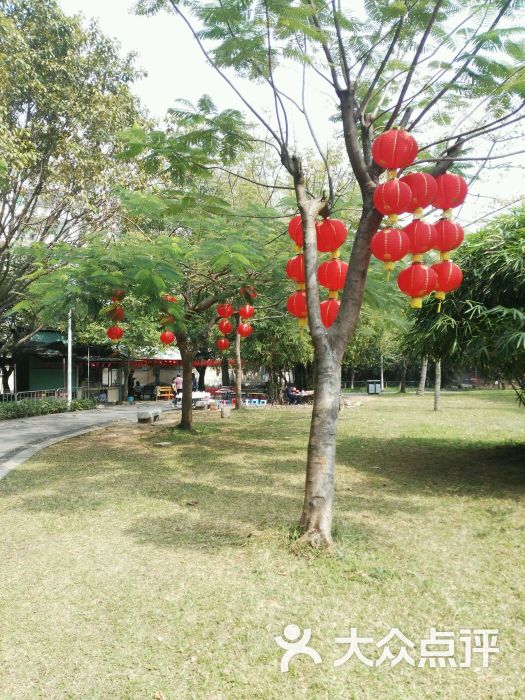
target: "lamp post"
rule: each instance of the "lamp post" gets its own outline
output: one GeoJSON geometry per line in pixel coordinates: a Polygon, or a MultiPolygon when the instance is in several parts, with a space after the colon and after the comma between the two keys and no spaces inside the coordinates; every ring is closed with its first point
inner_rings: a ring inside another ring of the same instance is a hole
{"type": "Polygon", "coordinates": [[[68,313],[68,337],[67,360],[67,408],[69,412],[71,410],[72,402],[72,394],[73,390],[72,383],[72,348],[73,344],[72,321],[72,310],[70,309],[68,313]]]}

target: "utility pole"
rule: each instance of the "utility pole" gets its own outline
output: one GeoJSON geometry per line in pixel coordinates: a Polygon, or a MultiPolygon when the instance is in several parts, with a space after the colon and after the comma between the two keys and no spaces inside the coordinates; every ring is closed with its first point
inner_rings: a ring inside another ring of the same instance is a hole
{"type": "Polygon", "coordinates": [[[73,343],[72,324],[72,311],[70,308],[68,315],[68,337],[67,360],[67,406],[68,410],[71,410],[72,402],[72,395],[73,391],[72,382],[72,347],[73,343]]]}

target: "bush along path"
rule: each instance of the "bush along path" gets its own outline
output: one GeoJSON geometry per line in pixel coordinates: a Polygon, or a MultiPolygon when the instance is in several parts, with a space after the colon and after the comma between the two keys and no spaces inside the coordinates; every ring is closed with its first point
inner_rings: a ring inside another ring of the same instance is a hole
{"type": "MultiPolygon", "coordinates": [[[[33,401],[25,400],[14,402],[6,402],[0,404],[0,421],[5,420],[60,413],[65,413],[68,409],[67,399],[59,399],[51,398],[33,401]]],[[[76,399],[72,401],[71,410],[76,411],[82,410],[95,409],[97,405],[95,400],[90,398],[84,399],[76,399]]]]}

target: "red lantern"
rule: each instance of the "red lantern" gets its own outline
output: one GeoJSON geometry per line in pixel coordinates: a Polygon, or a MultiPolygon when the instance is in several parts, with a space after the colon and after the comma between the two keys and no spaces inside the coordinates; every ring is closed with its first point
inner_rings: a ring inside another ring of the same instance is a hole
{"type": "Polygon", "coordinates": [[[174,342],[175,339],[175,335],[172,331],[166,330],[160,334],[160,339],[163,344],[168,345],[174,342]]]}
{"type": "Polygon", "coordinates": [[[176,296],[166,294],[162,296],[162,298],[163,300],[170,303],[174,303],[178,300],[176,296]]]}
{"type": "Polygon", "coordinates": [[[237,329],[237,333],[242,337],[246,337],[250,336],[253,332],[253,328],[250,324],[244,323],[242,323],[238,325],[237,329]]]}
{"type": "Polygon", "coordinates": [[[347,230],[345,225],[341,220],[326,218],[317,226],[317,247],[319,252],[332,252],[336,250],[345,242],[347,235],[347,230]]]}
{"type": "Polygon", "coordinates": [[[123,321],[125,317],[125,313],[123,307],[117,304],[112,308],[108,311],[108,315],[111,320],[118,322],[123,321]]]}
{"type": "Polygon", "coordinates": [[[252,318],[254,314],[254,307],[248,304],[246,304],[238,309],[238,312],[241,319],[247,319],[245,320],[252,318]]]}
{"type": "Polygon", "coordinates": [[[390,270],[394,268],[394,263],[400,260],[408,253],[409,247],[409,240],[407,235],[402,229],[390,228],[385,228],[377,232],[373,237],[371,241],[371,248],[373,256],[385,263],[385,267],[390,270]]]}
{"type": "Polygon", "coordinates": [[[166,325],[174,322],[175,321],[175,317],[174,316],[170,314],[165,314],[167,315],[162,316],[160,322],[161,325],[166,325]]]}
{"type": "Polygon", "coordinates": [[[216,344],[218,349],[222,351],[226,351],[229,347],[230,345],[230,341],[226,338],[222,337],[217,340],[216,344]]]}
{"type": "Polygon", "coordinates": [[[112,291],[111,301],[117,302],[115,301],[119,301],[124,298],[125,294],[126,294],[124,290],[120,289],[116,289],[112,291]]]}
{"type": "Polygon", "coordinates": [[[348,264],[338,259],[332,259],[322,263],[318,269],[318,276],[319,284],[331,291],[335,291],[343,289],[345,284],[348,268],[348,264]]]}
{"type": "Polygon", "coordinates": [[[117,326],[110,326],[112,327],[108,328],[106,333],[108,338],[113,341],[117,341],[121,339],[123,337],[124,333],[123,329],[121,327],[117,326]]]}
{"type": "Polygon", "coordinates": [[[306,318],[307,314],[307,309],[306,296],[305,292],[301,291],[297,291],[289,296],[287,303],[287,309],[289,313],[298,318],[306,318]]]}
{"type": "Polygon", "coordinates": [[[450,173],[446,173],[436,177],[437,191],[432,201],[433,206],[445,210],[459,206],[464,202],[468,192],[468,187],[464,177],[450,173]]]}
{"type": "Polygon", "coordinates": [[[288,232],[290,237],[294,242],[297,246],[302,247],[304,239],[303,233],[302,220],[300,213],[291,219],[288,225],[288,232]]]}
{"type": "Polygon", "coordinates": [[[446,255],[442,258],[446,258],[448,252],[459,247],[463,241],[464,237],[464,232],[462,227],[458,224],[448,219],[440,219],[435,225],[435,234],[433,246],[435,250],[437,250],[446,255]]]}
{"type": "Polygon", "coordinates": [[[286,265],[286,275],[296,283],[301,284],[305,282],[305,277],[304,258],[303,254],[301,254],[293,257],[294,258],[289,259],[286,265]]]}
{"type": "Polygon", "coordinates": [[[435,238],[437,234],[434,226],[420,219],[414,219],[413,221],[402,229],[407,235],[409,242],[409,248],[408,252],[414,255],[420,255],[428,251],[434,247],[435,238]]]}
{"type": "Polygon", "coordinates": [[[230,304],[220,304],[217,308],[217,312],[220,317],[227,318],[233,315],[234,311],[234,307],[230,304]]]}
{"type": "Polygon", "coordinates": [[[400,290],[405,294],[411,298],[410,305],[413,308],[421,308],[422,304],[422,299],[435,289],[437,282],[437,276],[434,270],[420,263],[414,263],[399,273],[397,282],[400,290]]]}
{"type": "Polygon", "coordinates": [[[377,186],[375,190],[373,199],[375,208],[384,215],[397,215],[411,210],[412,194],[411,189],[407,184],[396,179],[385,182],[377,186]]]}
{"type": "Polygon", "coordinates": [[[225,318],[224,318],[218,323],[218,327],[221,332],[226,335],[228,334],[232,331],[233,327],[232,323],[225,318]]]}
{"type": "Polygon", "coordinates": [[[407,184],[410,188],[412,193],[411,205],[408,211],[412,212],[419,208],[423,209],[431,204],[437,192],[437,186],[436,179],[428,173],[420,172],[412,172],[400,178],[400,182],[407,184]]]}
{"type": "Polygon", "coordinates": [[[328,299],[320,303],[321,320],[325,327],[329,327],[333,324],[337,317],[339,311],[340,305],[339,300],[333,299],[328,299]]]}
{"type": "Polygon", "coordinates": [[[416,140],[408,133],[402,129],[398,129],[394,128],[383,133],[376,138],[372,145],[372,156],[374,161],[383,168],[388,169],[395,169],[407,167],[415,160],[418,152],[418,146],[416,140]]]}
{"type": "Polygon", "coordinates": [[[454,291],[461,285],[463,278],[463,274],[461,268],[456,264],[450,261],[445,261],[434,264],[431,268],[437,275],[437,282],[435,286],[435,297],[441,300],[445,298],[445,294],[454,291]]]}

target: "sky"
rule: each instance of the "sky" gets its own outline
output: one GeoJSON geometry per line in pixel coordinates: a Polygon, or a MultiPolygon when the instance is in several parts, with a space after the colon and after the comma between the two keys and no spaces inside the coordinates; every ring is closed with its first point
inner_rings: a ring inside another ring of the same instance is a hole
{"type": "MultiPolygon", "coordinates": [[[[58,0],[58,3],[67,14],[83,14],[86,19],[96,18],[103,32],[119,41],[124,53],[135,52],[136,64],[148,74],[134,84],[133,90],[151,116],[161,120],[176,99],[183,98],[194,102],[203,94],[210,94],[220,109],[242,107],[240,101],[211,67],[207,65],[195,42],[186,29],[175,17],[164,12],[152,17],[136,16],[132,10],[135,0],[58,0]]],[[[525,190],[525,158],[521,158],[523,169],[515,168],[508,172],[498,169],[486,173],[481,182],[476,183],[457,217],[460,222],[476,228],[485,223],[486,219],[479,219],[490,212],[522,197],[525,190]]],[[[314,85],[315,99],[311,93],[309,104],[321,143],[326,145],[333,132],[325,127],[328,116],[334,112],[333,99],[320,90],[321,85],[314,85]]],[[[261,86],[244,81],[243,88],[245,95],[259,105],[266,104],[261,86]]],[[[294,133],[297,142],[302,143],[305,139],[304,126],[299,122],[294,133]]],[[[292,83],[299,77],[292,73],[283,79],[292,83]]]]}

